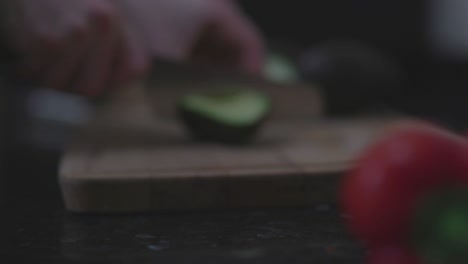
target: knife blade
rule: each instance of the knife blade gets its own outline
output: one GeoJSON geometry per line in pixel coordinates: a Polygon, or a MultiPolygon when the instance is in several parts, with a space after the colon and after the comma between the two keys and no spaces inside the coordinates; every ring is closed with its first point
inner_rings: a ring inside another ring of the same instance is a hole
{"type": "MultiPolygon", "coordinates": [[[[110,95],[106,94],[99,98],[95,99],[88,98],[74,93],[56,90],[45,87],[35,87],[17,80],[14,85],[20,87],[14,88],[20,90],[25,91],[23,102],[23,119],[18,129],[20,140],[27,143],[44,148],[56,150],[62,150],[68,143],[75,132],[89,121],[103,105],[109,99],[110,95]]],[[[160,81],[170,80],[168,81],[180,80],[183,75],[185,80],[226,80],[226,78],[246,79],[266,83],[272,83],[260,77],[249,76],[232,70],[219,67],[202,66],[185,63],[181,63],[158,58],[153,60],[151,70],[142,83],[150,84],[155,80],[160,81]]],[[[151,92],[155,85],[143,85],[145,96],[152,96],[151,92]]]]}

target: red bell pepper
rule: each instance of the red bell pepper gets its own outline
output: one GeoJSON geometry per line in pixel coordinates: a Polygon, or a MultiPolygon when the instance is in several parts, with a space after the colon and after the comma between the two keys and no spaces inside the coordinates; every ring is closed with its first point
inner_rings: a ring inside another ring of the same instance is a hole
{"type": "Polygon", "coordinates": [[[371,250],[368,260],[368,264],[382,264],[391,263],[395,264],[418,263],[455,263],[462,258],[466,258],[463,263],[468,263],[468,141],[464,137],[456,135],[436,126],[421,122],[406,122],[395,127],[363,153],[356,165],[344,179],[340,199],[343,211],[349,216],[347,223],[351,232],[371,250]],[[393,262],[388,261],[393,258],[393,262]]]}

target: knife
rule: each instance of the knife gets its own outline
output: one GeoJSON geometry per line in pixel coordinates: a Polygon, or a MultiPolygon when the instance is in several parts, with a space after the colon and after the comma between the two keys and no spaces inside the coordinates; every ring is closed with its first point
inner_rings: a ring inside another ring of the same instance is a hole
{"type": "MultiPolygon", "coordinates": [[[[42,148],[56,150],[62,150],[68,143],[75,132],[81,127],[87,123],[109,98],[109,94],[97,99],[91,99],[69,92],[56,90],[45,87],[35,87],[16,78],[12,85],[16,86],[13,90],[22,91],[21,100],[17,103],[22,106],[21,113],[16,129],[15,137],[21,142],[42,148]]],[[[278,85],[278,83],[270,81],[261,77],[248,76],[242,73],[218,67],[203,66],[184,63],[175,62],[159,58],[153,60],[152,66],[147,78],[142,82],[151,84],[154,80],[163,81],[167,80],[180,80],[180,76],[184,76],[184,80],[225,80],[229,78],[243,79],[258,82],[278,85]]],[[[143,85],[147,95],[151,97],[151,91],[155,85],[143,85]]]]}

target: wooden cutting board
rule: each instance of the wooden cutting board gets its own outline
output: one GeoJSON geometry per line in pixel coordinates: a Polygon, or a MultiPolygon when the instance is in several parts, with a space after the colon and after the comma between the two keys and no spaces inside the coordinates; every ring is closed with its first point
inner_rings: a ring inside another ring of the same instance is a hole
{"type": "Polygon", "coordinates": [[[321,102],[316,90],[309,87],[267,87],[277,106],[273,116],[252,144],[238,147],[196,142],[192,141],[175,117],[173,106],[178,94],[187,89],[194,89],[193,84],[188,88],[175,85],[170,88],[166,85],[150,97],[145,96],[141,89],[133,89],[118,97],[108,106],[80,133],[63,158],[59,174],[59,179],[66,208],[76,212],[135,212],[161,210],[180,210],[285,206],[296,206],[335,201],[336,190],[340,177],[352,164],[361,151],[377,137],[395,119],[321,120],[321,102]]]}

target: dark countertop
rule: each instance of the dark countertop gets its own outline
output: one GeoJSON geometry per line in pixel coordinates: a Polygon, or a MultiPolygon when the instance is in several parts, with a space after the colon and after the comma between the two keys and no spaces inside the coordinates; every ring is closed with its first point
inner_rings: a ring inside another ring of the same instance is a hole
{"type": "MultiPolygon", "coordinates": [[[[24,147],[8,151],[3,159],[3,169],[0,177],[1,233],[0,263],[205,263],[362,263],[363,251],[355,242],[347,236],[338,209],[325,205],[306,208],[291,208],[256,210],[188,212],[171,212],[131,215],[73,215],[64,210],[56,180],[58,153],[24,147]]],[[[468,78],[462,78],[466,69],[454,66],[439,66],[436,74],[422,71],[417,79],[421,101],[410,98],[401,102],[401,109],[415,115],[440,121],[452,128],[462,130],[468,126],[466,100],[468,78]],[[451,90],[463,92],[458,94],[445,91],[444,87],[459,87],[451,90]],[[428,101],[429,95],[436,95],[428,101]]]]}
{"type": "Polygon", "coordinates": [[[2,221],[5,234],[0,253],[0,263],[79,263],[83,262],[112,263],[280,263],[290,262],[299,263],[360,263],[362,252],[355,243],[347,237],[337,210],[326,205],[307,208],[294,208],[255,210],[191,212],[172,212],[131,215],[75,215],[64,211],[56,180],[57,155],[53,153],[29,151],[9,155],[3,180],[2,221]]]}

